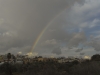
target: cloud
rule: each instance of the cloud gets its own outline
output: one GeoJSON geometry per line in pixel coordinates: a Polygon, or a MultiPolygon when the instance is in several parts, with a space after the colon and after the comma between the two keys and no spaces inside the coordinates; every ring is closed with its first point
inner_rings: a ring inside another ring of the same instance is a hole
{"type": "MultiPolygon", "coordinates": [[[[10,52],[10,53],[17,54],[20,52],[22,53],[20,54],[24,54],[29,53],[29,51],[31,48],[31,46],[26,46],[22,47],[18,46],[20,47],[12,47],[8,49],[8,50],[3,52],[3,51],[0,53],[5,53],[6,54],[10,52]]],[[[6,48],[5,47],[5,49],[6,49],[6,48]]]]}
{"type": "MultiPolygon", "coordinates": [[[[77,1],[78,2],[77,0],[69,0],[71,1],[63,0],[64,1],[58,0],[49,0],[51,1],[44,0],[40,1],[36,0],[29,1],[25,0],[16,0],[18,1],[11,0],[7,1],[9,0],[1,0],[0,3],[0,12],[1,10],[0,17],[0,41],[1,39],[0,44],[0,50],[5,52],[9,52],[13,50],[14,54],[15,53],[25,47],[30,46],[27,50],[27,52],[30,51],[31,47],[37,38],[38,36],[47,24],[55,18],[53,17],[57,17],[55,16],[60,13],[64,10],[68,8],[66,7],[70,7],[74,5],[73,4],[77,1]]],[[[45,42],[50,42],[54,44],[55,42],[50,41],[50,39],[46,37],[44,37],[45,35],[40,39],[44,38],[45,40],[42,41],[49,40],[45,42]]],[[[52,39],[56,39],[52,41],[58,40],[56,38],[57,37],[53,38],[49,37],[52,39]]],[[[83,0],[79,0],[79,3],[83,2],[83,0]]],[[[55,25],[56,28],[59,25],[55,25]]],[[[53,30],[51,29],[51,31],[55,31],[53,30]]],[[[52,34],[51,35],[48,34],[50,37],[52,34]]],[[[58,35],[57,34],[58,39],[59,39],[58,35]]],[[[59,26],[61,26],[60,23],[59,26]]],[[[60,35],[63,33],[59,34],[60,35]]],[[[23,51],[24,53],[24,50],[23,51]]]]}
{"type": "Polygon", "coordinates": [[[86,53],[80,53],[80,55],[84,55],[86,53]]]}
{"type": "Polygon", "coordinates": [[[95,51],[100,51],[100,39],[96,39],[94,37],[91,41],[87,42],[87,45],[93,47],[95,51]]]}
{"type": "Polygon", "coordinates": [[[27,57],[31,57],[36,56],[39,54],[36,52],[32,53],[32,52],[25,54],[29,56],[27,57]]]}
{"type": "Polygon", "coordinates": [[[22,52],[18,52],[18,54],[22,54],[22,52]]]}
{"type": "Polygon", "coordinates": [[[50,45],[56,45],[57,43],[58,42],[54,39],[50,39],[52,40],[47,40],[44,42],[40,44],[43,45],[47,45],[45,46],[50,45]]]}
{"type": "Polygon", "coordinates": [[[91,59],[91,57],[89,56],[84,56],[84,59],[91,59]]]}
{"type": "Polygon", "coordinates": [[[84,4],[82,5],[78,3],[75,3],[73,7],[71,7],[71,9],[66,17],[68,17],[68,19],[66,20],[68,24],[66,25],[69,25],[70,28],[74,27],[72,28],[76,29],[74,28],[79,28],[79,30],[83,31],[87,29],[89,29],[95,27],[99,25],[99,21],[100,19],[98,15],[99,15],[100,11],[99,6],[100,8],[99,2],[100,4],[100,1],[98,0],[92,1],[94,0],[89,1],[91,0],[85,0],[84,4]]]}
{"type": "Polygon", "coordinates": [[[99,19],[95,19],[91,22],[85,22],[80,25],[81,28],[87,28],[85,27],[92,28],[98,26],[99,26],[100,20],[99,19]]]}
{"type": "Polygon", "coordinates": [[[70,39],[68,43],[68,47],[78,47],[81,42],[83,44],[87,39],[84,33],[85,32],[80,32],[78,33],[77,33],[70,39]]]}
{"type": "MultiPolygon", "coordinates": [[[[90,32],[93,31],[97,30],[98,27],[100,22],[100,17],[98,16],[100,12],[100,1],[98,0],[62,0],[41,0],[43,1],[35,0],[30,1],[24,0],[15,0],[17,1],[11,0],[1,0],[0,3],[0,46],[0,52],[11,52],[16,53],[21,52],[24,54],[28,53],[31,49],[33,45],[37,38],[43,30],[48,24],[51,24],[46,30],[42,36],[37,44],[35,49],[33,50],[36,52],[38,52],[38,54],[50,54],[52,49],[58,46],[67,48],[71,49],[65,54],[69,55],[72,53],[74,56],[76,53],[75,50],[81,48],[80,47],[80,44],[83,45],[87,42],[89,44],[86,44],[87,46],[92,47],[97,51],[99,51],[100,48],[98,47],[100,46],[99,41],[94,40],[94,41],[89,40],[90,32]],[[76,47],[76,48],[74,51],[74,47],[76,47]]],[[[64,55],[64,51],[61,51],[62,49],[58,47],[58,51],[55,50],[55,48],[53,53],[54,53],[58,55],[61,55],[62,52],[64,55]]],[[[95,34],[96,33],[91,33],[91,34],[96,35],[95,34]]],[[[97,35],[95,36],[99,36],[99,32],[97,35]]]]}
{"type": "Polygon", "coordinates": [[[62,53],[61,50],[61,48],[59,47],[57,47],[53,49],[52,53],[59,55],[62,53]]]}
{"type": "Polygon", "coordinates": [[[84,49],[82,47],[81,49],[78,49],[74,52],[80,52],[84,49]]]}

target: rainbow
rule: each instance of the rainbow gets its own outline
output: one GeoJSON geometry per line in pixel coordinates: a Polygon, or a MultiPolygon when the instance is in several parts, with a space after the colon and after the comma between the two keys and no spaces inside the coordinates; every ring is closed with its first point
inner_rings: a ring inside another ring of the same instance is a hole
{"type": "MultiPolygon", "coordinates": [[[[62,11],[55,16],[47,25],[41,32],[38,36],[32,47],[30,52],[32,53],[33,49],[34,50],[40,39],[43,35],[44,33],[47,29],[54,21],[54,20],[58,18],[61,14],[62,13],[69,7],[70,7],[70,5],[68,6],[62,11]]],[[[74,0],[73,4],[75,2],[74,0]]],[[[75,0],[78,1],[80,0],[75,0]]]]}
{"type": "Polygon", "coordinates": [[[56,15],[54,19],[47,24],[47,25],[38,36],[32,47],[32,48],[30,52],[32,52],[36,46],[42,36],[47,29],[53,22],[57,17],[58,19],[58,16],[62,13],[58,13],[60,14],[56,15]]]}
{"type": "Polygon", "coordinates": [[[38,36],[32,47],[31,51],[32,53],[32,49],[33,51],[36,46],[38,42],[46,30],[49,26],[51,24],[48,24],[42,31],[38,36]]]}

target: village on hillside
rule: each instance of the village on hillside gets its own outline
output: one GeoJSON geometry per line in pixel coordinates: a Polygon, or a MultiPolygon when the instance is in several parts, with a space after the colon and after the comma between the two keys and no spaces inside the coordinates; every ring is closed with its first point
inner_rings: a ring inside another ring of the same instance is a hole
{"type": "Polygon", "coordinates": [[[31,63],[39,61],[41,62],[52,61],[60,63],[69,63],[74,61],[78,61],[80,63],[84,62],[86,60],[91,60],[88,58],[85,59],[81,58],[70,57],[66,58],[65,57],[53,58],[55,57],[49,58],[40,56],[30,57],[27,55],[16,55],[16,56],[10,53],[4,55],[0,55],[0,65],[6,62],[12,63],[12,64],[16,63],[23,64],[31,63]]]}
{"type": "MultiPolygon", "coordinates": [[[[28,74],[33,75],[51,75],[51,73],[53,73],[52,75],[79,75],[77,74],[82,75],[82,74],[84,75],[88,75],[86,74],[89,70],[89,73],[93,72],[92,71],[92,69],[94,69],[98,70],[99,73],[100,70],[99,66],[100,64],[100,55],[98,54],[93,55],[90,60],[88,57],[87,59],[79,58],[77,58],[70,56],[66,58],[67,57],[60,57],[56,58],[52,57],[53,58],[39,56],[31,57],[30,57],[27,55],[14,55],[10,53],[7,54],[3,55],[0,55],[0,75],[30,75],[28,74]]],[[[95,73],[97,72],[93,71],[95,75],[95,73]]],[[[91,74],[87,74],[90,75],[91,75],[91,74]]]]}

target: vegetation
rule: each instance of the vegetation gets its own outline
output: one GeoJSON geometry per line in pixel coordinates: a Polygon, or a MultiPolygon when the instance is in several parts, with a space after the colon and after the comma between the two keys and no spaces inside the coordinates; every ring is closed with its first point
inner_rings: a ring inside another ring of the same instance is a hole
{"type": "MultiPolygon", "coordinates": [[[[80,63],[77,61],[75,61],[67,63],[59,63],[55,61],[46,61],[48,62],[37,61],[32,63],[22,64],[13,64],[15,65],[7,63],[6,63],[0,66],[0,75],[100,75],[100,69],[99,65],[100,67],[100,63],[99,61],[95,61],[95,55],[93,55],[91,60],[90,61],[88,60],[84,62],[80,63]]],[[[97,60],[97,57],[96,58],[97,60]]]]}

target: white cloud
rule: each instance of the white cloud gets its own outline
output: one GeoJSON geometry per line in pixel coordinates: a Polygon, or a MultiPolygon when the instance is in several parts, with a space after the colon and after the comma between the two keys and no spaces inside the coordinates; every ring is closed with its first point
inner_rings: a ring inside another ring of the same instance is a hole
{"type": "Polygon", "coordinates": [[[28,53],[25,55],[29,55],[27,56],[30,57],[37,56],[39,54],[36,52],[31,53],[33,52],[28,53]]]}
{"type": "Polygon", "coordinates": [[[74,4],[74,5],[69,12],[68,16],[67,14],[68,20],[67,18],[68,23],[71,23],[68,25],[72,24],[70,25],[74,25],[72,26],[76,28],[77,26],[80,30],[84,31],[84,28],[92,28],[98,25],[99,25],[100,21],[98,17],[98,16],[100,12],[100,7],[99,9],[100,5],[100,3],[99,5],[100,1],[98,0],[93,1],[95,0],[85,0],[85,3],[83,5],[77,4],[79,3],[74,4]]]}
{"type": "Polygon", "coordinates": [[[18,54],[22,54],[22,52],[18,52],[18,54]]]}
{"type": "Polygon", "coordinates": [[[89,56],[84,56],[84,59],[91,59],[91,57],[89,56]]]}

